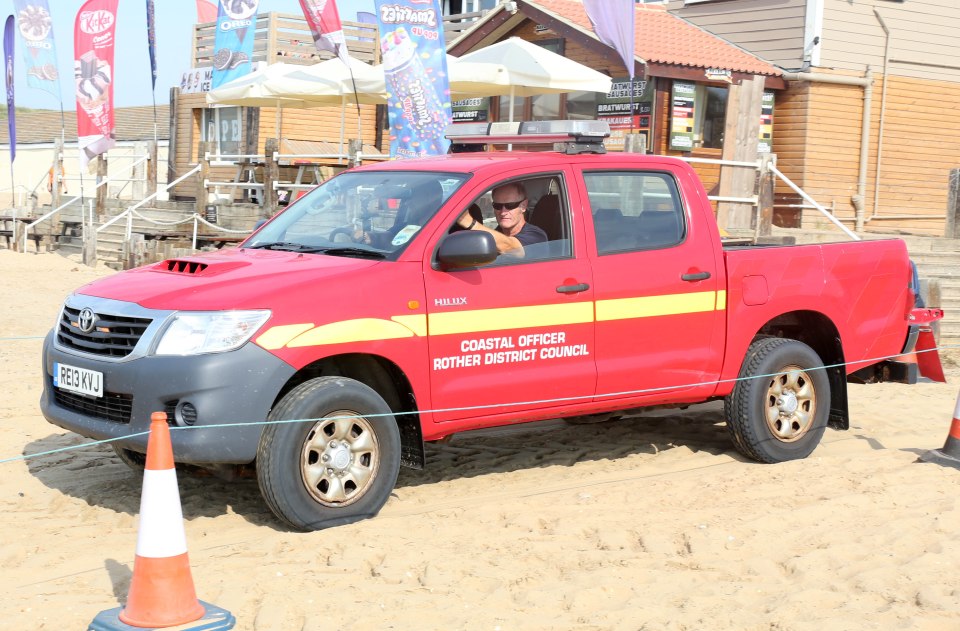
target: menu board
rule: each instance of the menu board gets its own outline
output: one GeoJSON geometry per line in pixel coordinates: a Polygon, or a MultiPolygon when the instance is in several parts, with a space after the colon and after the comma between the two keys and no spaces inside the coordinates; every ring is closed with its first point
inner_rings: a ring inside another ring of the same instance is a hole
{"type": "Polygon", "coordinates": [[[671,150],[690,151],[694,148],[695,106],[696,84],[686,82],[674,81],[672,88],[671,103],[671,119],[669,147],[671,150]]]}

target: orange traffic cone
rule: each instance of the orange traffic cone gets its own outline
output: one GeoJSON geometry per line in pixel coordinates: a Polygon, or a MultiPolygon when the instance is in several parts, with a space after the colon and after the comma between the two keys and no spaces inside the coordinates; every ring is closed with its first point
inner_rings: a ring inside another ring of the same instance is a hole
{"type": "Polygon", "coordinates": [[[938,464],[960,468],[960,395],[958,395],[957,403],[955,409],[949,433],[943,448],[938,450],[930,450],[921,456],[921,460],[928,462],[933,462],[938,464]]]}
{"type": "Polygon", "coordinates": [[[197,626],[181,626],[177,629],[232,629],[236,621],[229,612],[197,600],[189,563],[169,427],[164,412],[153,412],[151,418],[140,510],[140,519],[133,576],[128,593],[126,608],[102,612],[87,629],[104,630],[144,628],[157,629],[199,621],[197,626]]]}

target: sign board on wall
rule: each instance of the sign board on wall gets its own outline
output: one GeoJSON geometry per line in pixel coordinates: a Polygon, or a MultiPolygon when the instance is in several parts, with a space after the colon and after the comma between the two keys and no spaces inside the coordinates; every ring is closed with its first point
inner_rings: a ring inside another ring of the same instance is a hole
{"type": "Polygon", "coordinates": [[[485,122],[489,120],[489,111],[490,97],[478,97],[455,101],[451,104],[452,108],[452,123],[485,122]]]}
{"type": "Polygon", "coordinates": [[[674,81],[672,86],[671,107],[671,121],[669,146],[670,150],[690,151],[694,148],[695,128],[695,106],[696,84],[686,82],[674,81]]]}
{"type": "Polygon", "coordinates": [[[213,70],[212,67],[198,67],[182,73],[180,84],[180,88],[181,94],[186,94],[207,92],[211,90],[213,70]]]}
{"type": "Polygon", "coordinates": [[[758,153],[770,153],[772,149],[773,120],[775,93],[770,91],[764,91],[762,98],[761,115],[759,136],[758,153]]]}
{"type": "Polygon", "coordinates": [[[631,115],[631,82],[629,78],[613,78],[610,92],[598,98],[597,105],[596,118],[609,124],[612,135],[603,142],[608,151],[623,151],[625,142],[625,135],[631,132],[649,136],[653,108],[654,82],[640,79],[632,81],[633,99],[633,107],[631,115]]]}

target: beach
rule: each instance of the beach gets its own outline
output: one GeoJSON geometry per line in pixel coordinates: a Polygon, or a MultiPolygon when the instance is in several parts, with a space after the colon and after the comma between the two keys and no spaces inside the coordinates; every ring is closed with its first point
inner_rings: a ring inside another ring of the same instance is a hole
{"type": "MultiPolygon", "coordinates": [[[[849,385],[851,429],[826,431],[822,445],[807,459],[774,465],[750,462],[735,452],[723,423],[722,403],[713,402],[680,410],[659,410],[614,422],[573,426],[557,420],[455,435],[449,442],[428,445],[426,470],[403,469],[391,499],[375,519],[308,534],[285,531],[263,503],[254,479],[227,481],[185,470],[178,477],[192,576],[200,599],[231,611],[240,630],[313,631],[337,629],[602,630],[954,630],[960,628],[960,470],[917,460],[925,451],[942,447],[950,429],[960,383],[956,349],[945,360],[948,383],[849,385]]],[[[39,412],[42,338],[53,325],[64,296],[86,282],[116,272],[54,253],[22,254],[0,249],[0,294],[6,313],[0,332],[0,376],[7,385],[0,410],[0,587],[6,595],[0,629],[84,629],[99,612],[122,605],[127,596],[135,556],[142,477],[118,460],[112,449],[50,425],[39,412]]]]}

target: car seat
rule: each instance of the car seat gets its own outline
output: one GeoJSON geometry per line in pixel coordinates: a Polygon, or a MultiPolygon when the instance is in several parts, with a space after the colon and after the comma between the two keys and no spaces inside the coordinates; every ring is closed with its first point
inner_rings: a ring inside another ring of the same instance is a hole
{"type": "Polygon", "coordinates": [[[564,238],[563,219],[562,211],[559,196],[555,194],[546,194],[539,199],[532,210],[528,212],[528,216],[527,221],[543,230],[547,235],[548,242],[564,238]]]}

